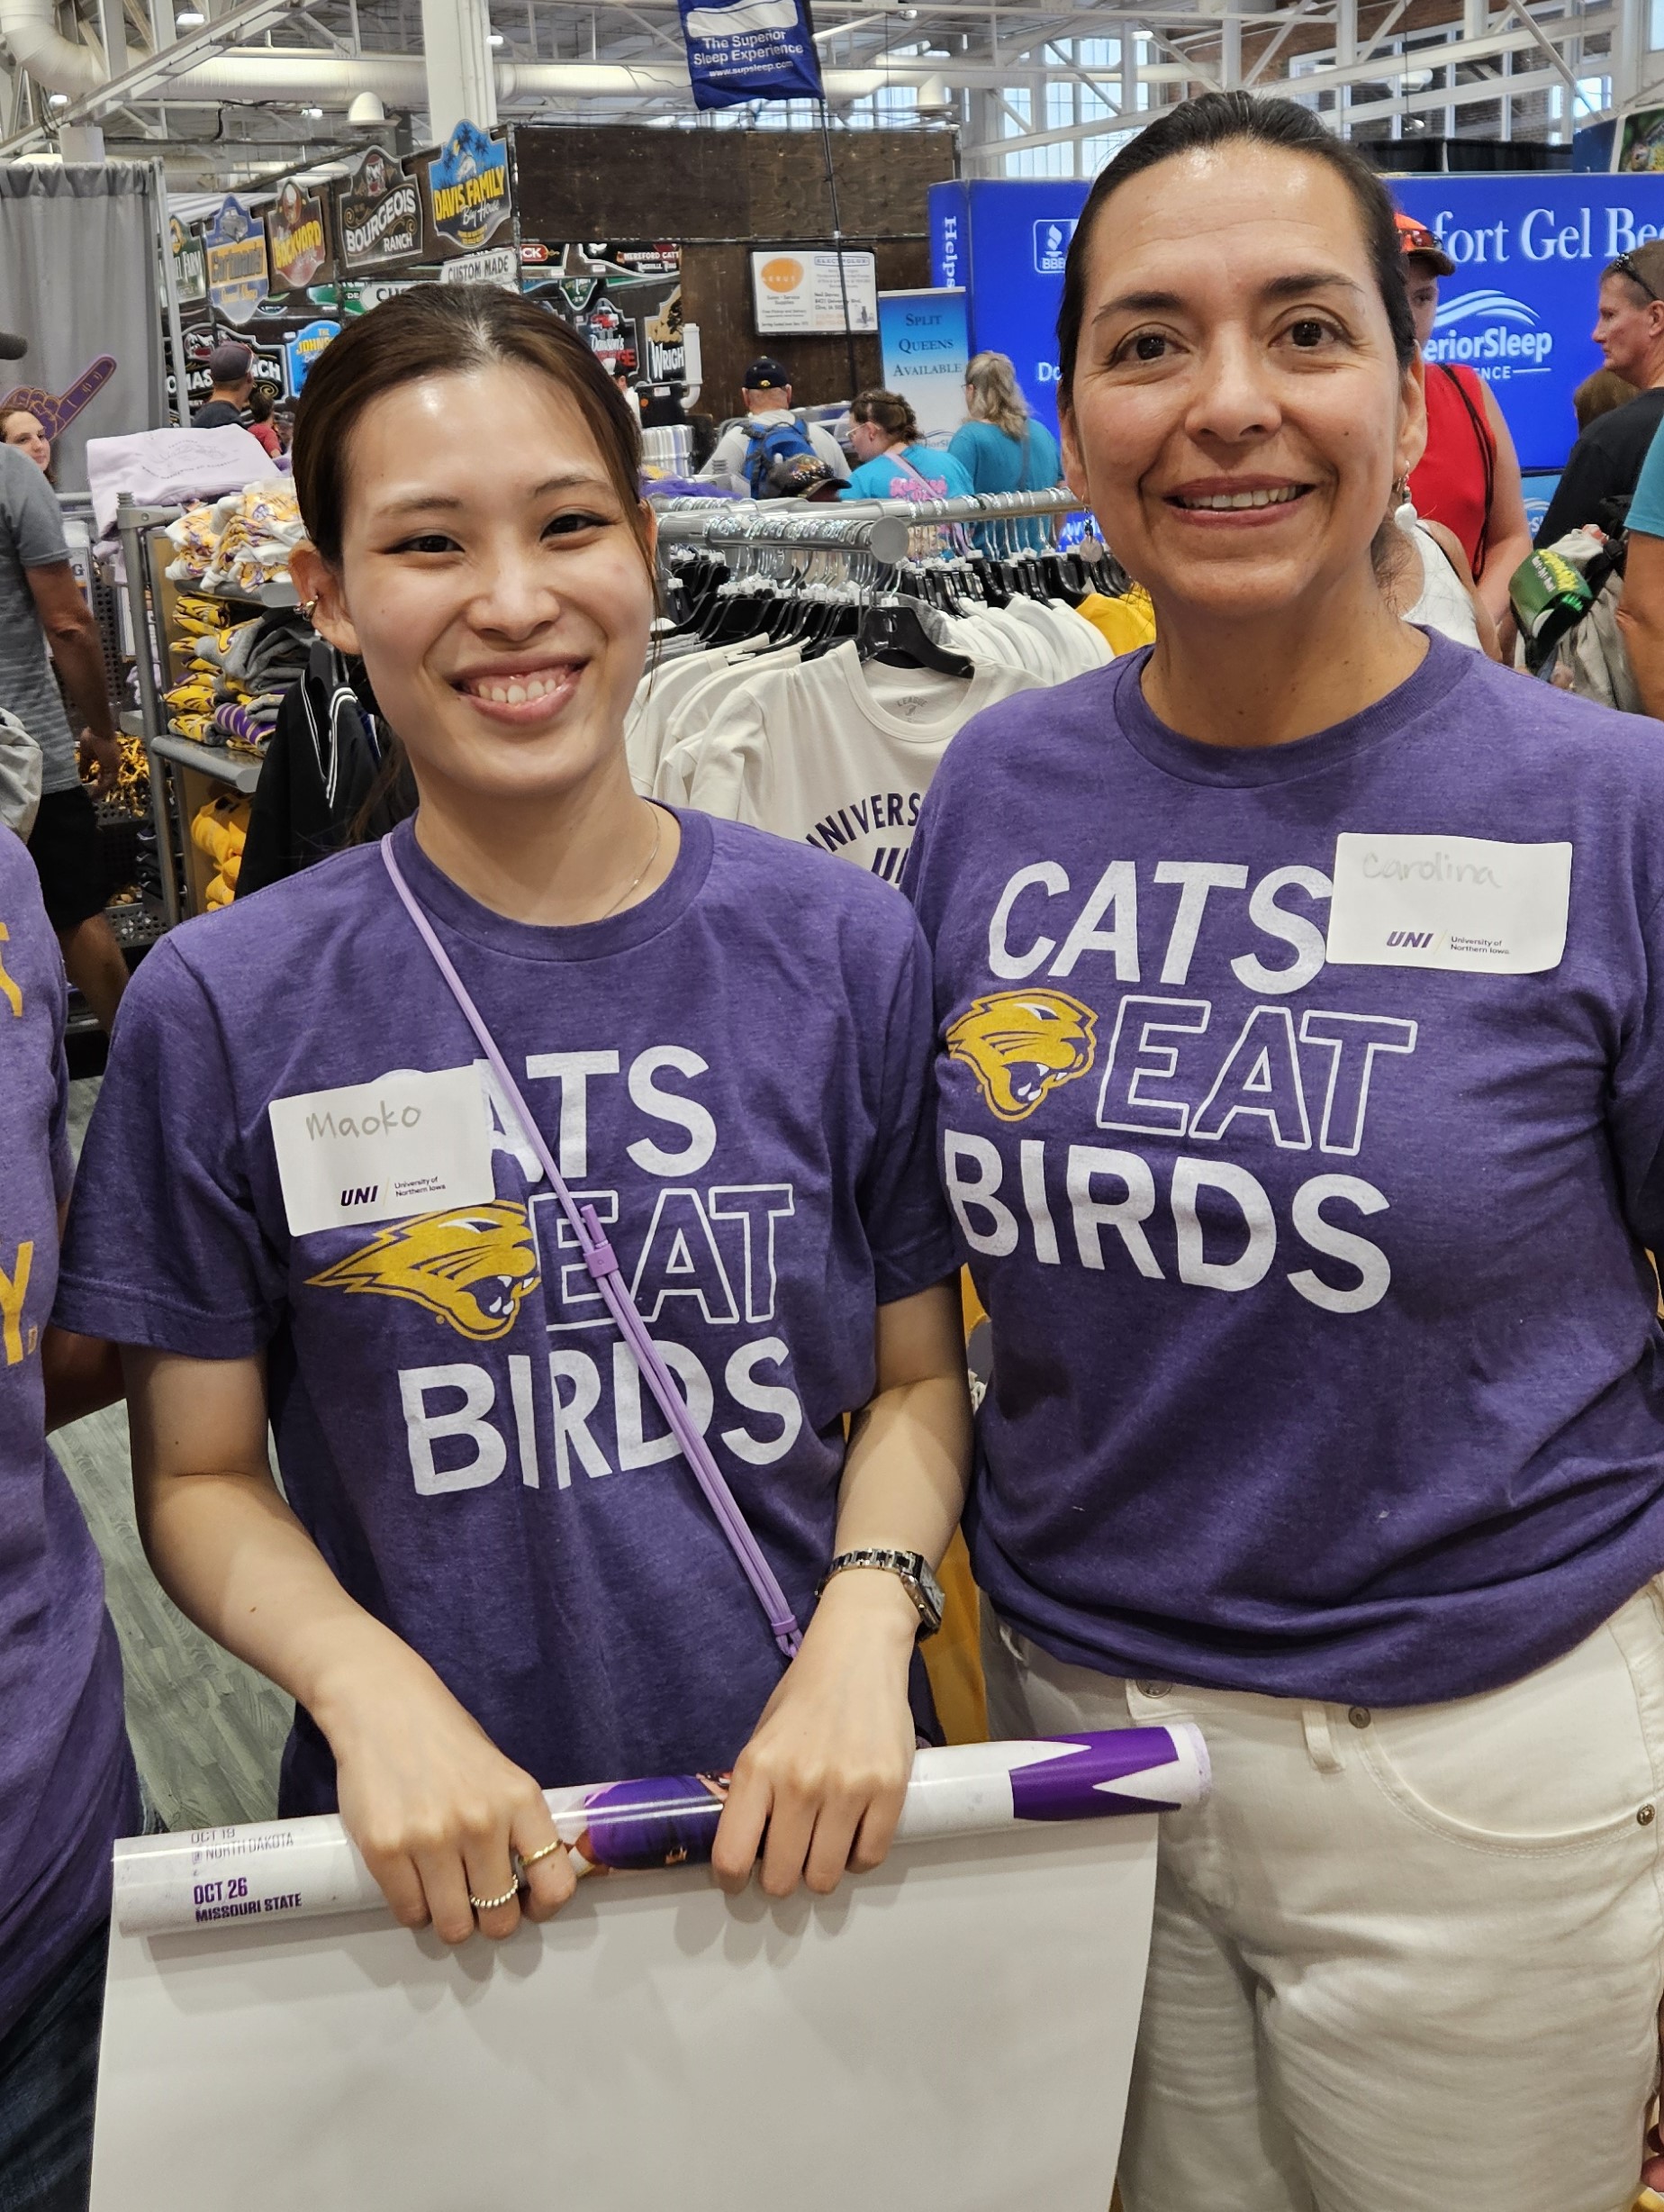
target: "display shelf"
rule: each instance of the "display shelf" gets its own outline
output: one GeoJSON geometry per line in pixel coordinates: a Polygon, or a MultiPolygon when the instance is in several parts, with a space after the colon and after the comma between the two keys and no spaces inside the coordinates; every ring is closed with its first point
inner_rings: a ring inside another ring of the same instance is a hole
{"type": "Polygon", "coordinates": [[[273,582],[256,591],[235,591],[223,586],[211,587],[187,578],[170,577],[176,594],[209,598],[232,605],[258,607],[266,609],[298,609],[300,603],[298,592],[291,581],[273,582]]]}
{"type": "Polygon", "coordinates": [[[150,740],[149,750],[167,761],[227,784],[244,796],[252,794],[258,782],[262,763],[257,759],[203,746],[170,731],[150,740]]]}

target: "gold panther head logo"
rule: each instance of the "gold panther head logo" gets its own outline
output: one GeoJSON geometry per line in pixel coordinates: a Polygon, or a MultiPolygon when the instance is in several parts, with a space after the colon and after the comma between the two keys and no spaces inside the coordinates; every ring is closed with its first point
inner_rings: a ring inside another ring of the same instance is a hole
{"type": "Polygon", "coordinates": [[[523,1301],[538,1285],[537,1256],[524,1206],[502,1201],[493,1202],[429,1214],[388,1225],[360,1248],[310,1280],[311,1286],[382,1294],[415,1301],[470,1339],[487,1342],[511,1331],[523,1301]]]}
{"type": "Polygon", "coordinates": [[[945,1031],[949,1053],[972,1067],[989,1108],[1002,1120],[1019,1120],[1030,1115],[1050,1092],[1088,1072],[1094,1060],[1096,1017],[1092,1010],[1067,994],[1045,990],[1004,992],[977,1000],[945,1031]]]}

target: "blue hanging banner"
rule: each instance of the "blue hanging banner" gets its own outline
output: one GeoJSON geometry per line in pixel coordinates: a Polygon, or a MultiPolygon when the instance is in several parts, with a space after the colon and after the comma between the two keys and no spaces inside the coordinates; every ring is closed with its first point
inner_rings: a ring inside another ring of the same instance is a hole
{"type": "Polygon", "coordinates": [[[693,99],[700,110],[719,109],[761,99],[824,96],[818,59],[813,42],[806,0],[683,0],[679,2],[693,99]]]}

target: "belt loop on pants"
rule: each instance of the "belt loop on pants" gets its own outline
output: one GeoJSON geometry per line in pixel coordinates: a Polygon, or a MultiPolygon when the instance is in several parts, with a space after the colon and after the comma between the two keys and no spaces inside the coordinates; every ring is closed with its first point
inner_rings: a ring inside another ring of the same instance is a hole
{"type": "Polygon", "coordinates": [[[1301,1719],[1306,1748],[1315,1768],[1321,1772],[1333,1773],[1342,1771],[1342,1763],[1332,1732],[1327,1707],[1324,1703],[1307,1702],[1301,1705],[1301,1719]]]}

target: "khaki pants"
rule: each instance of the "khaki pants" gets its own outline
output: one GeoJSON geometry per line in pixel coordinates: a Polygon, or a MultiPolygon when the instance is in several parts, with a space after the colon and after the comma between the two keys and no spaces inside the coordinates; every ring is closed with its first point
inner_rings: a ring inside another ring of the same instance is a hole
{"type": "Polygon", "coordinates": [[[1664,1985],[1664,1600],[1652,1584],[1568,1656],[1506,1690],[1443,1705],[1370,1710],[1112,1678],[1055,1661],[983,1609],[990,1732],[996,1738],[1195,1720],[1207,1736],[1215,1779],[1207,1804],[1163,1818],[1153,1949],[1119,2179],[1132,2212],[1628,2212],[1637,2189],[1644,2122],[1659,2068],[1659,2003],[1664,1985]]]}

